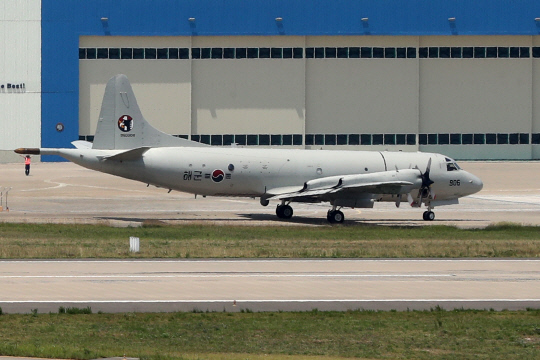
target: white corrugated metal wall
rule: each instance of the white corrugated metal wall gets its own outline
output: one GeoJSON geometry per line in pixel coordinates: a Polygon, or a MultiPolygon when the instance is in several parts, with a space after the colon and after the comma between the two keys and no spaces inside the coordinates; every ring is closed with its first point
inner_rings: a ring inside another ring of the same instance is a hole
{"type": "MultiPolygon", "coordinates": [[[[0,56],[0,150],[11,150],[17,147],[25,146],[30,147],[39,147],[41,134],[41,0],[1,0],[0,5],[0,56]]],[[[16,156],[10,151],[2,151],[0,155],[1,160],[16,156]]]]}

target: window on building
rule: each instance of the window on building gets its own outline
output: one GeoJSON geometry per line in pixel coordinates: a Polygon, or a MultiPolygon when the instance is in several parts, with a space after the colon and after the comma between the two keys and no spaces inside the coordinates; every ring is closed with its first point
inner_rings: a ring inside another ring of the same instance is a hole
{"type": "Polygon", "coordinates": [[[428,58],[428,48],[426,47],[423,47],[419,48],[419,58],[428,58]]]}
{"type": "Polygon", "coordinates": [[[440,47],[439,50],[439,57],[442,58],[450,58],[450,47],[440,47]]]}
{"type": "Polygon", "coordinates": [[[236,144],[241,145],[247,145],[247,135],[243,134],[236,134],[235,136],[235,140],[234,140],[236,144]]]}
{"type": "Polygon", "coordinates": [[[520,58],[529,58],[530,56],[530,48],[528,47],[520,47],[520,58]]]}
{"type": "Polygon", "coordinates": [[[481,134],[475,133],[473,137],[474,144],[485,144],[485,134],[481,134]]]}
{"type": "Polygon", "coordinates": [[[282,136],[282,145],[284,145],[288,146],[293,145],[293,135],[287,134],[282,136]]]}
{"type": "Polygon", "coordinates": [[[219,146],[223,145],[223,140],[222,135],[211,135],[211,145],[215,146],[219,146]]]}
{"type": "Polygon", "coordinates": [[[192,59],[200,59],[201,57],[201,49],[199,48],[192,48],[192,59]]]}
{"type": "Polygon", "coordinates": [[[438,142],[437,138],[437,134],[428,134],[428,145],[436,145],[438,142]]]}
{"type": "Polygon", "coordinates": [[[360,58],[360,47],[349,47],[348,53],[348,57],[351,58],[360,58]]]}
{"type": "Polygon", "coordinates": [[[462,134],[462,144],[467,145],[473,144],[473,134],[462,134]]]}
{"type": "Polygon", "coordinates": [[[348,138],[347,134],[338,134],[337,137],[337,145],[347,145],[348,143],[348,138]]]}
{"type": "Polygon", "coordinates": [[[406,141],[407,145],[416,145],[416,134],[407,134],[407,139],[406,141]]]}
{"type": "Polygon", "coordinates": [[[282,135],[276,134],[274,136],[274,134],[270,136],[270,144],[274,146],[282,145],[282,135]]]}
{"type": "Polygon", "coordinates": [[[234,135],[230,134],[226,134],[224,135],[223,136],[223,145],[228,146],[228,145],[232,145],[234,142],[234,135]]]}
{"type": "Polygon", "coordinates": [[[531,143],[536,145],[539,144],[540,144],[540,133],[534,133],[532,134],[531,143]]]}
{"type": "Polygon", "coordinates": [[[427,134],[419,134],[419,145],[427,145],[427,134]]]}
{"type": "Polygon", "coordinates": [[[497,138],[496,134],[492,133],[487,133],[486,136],[485,141],[486,139],[486,144],[496,144],[497,142],[497,138]]]}
{"type": "Polygon", "coordinates": [[[315,58],[324,58],[324,48],[322,47],[316,47],[315,50],[315,58]]]}
{"type": "Polygon", "coordinates": [[[461,143],[461,134],[457,133],[454,133],[450,134],[450,144],[455,145],[460,145],[461,143]]]}
{"type": "Polygon", "coordinates": [[[337,50],[337,58],[348,58],[348,48],[346,47],[338,47],[337,50]]]}
{"type": "Polygon", "coordinates": [[[200,142],[206,144],[210,144],[210,135],[200,135],[200,142]]]}
{"type": "Polygon", "coordinates": [[[303,58],[303,51],[305,51],[301,48],[300,48],[296,47],[298,48],[293,48],[293,58],[297,59],[299,58],[303,58]]]}
{"type": "Polygon", "coordinates": [[[110,48],[109,51],[109,59],[120,59],[120,49],[118,48],[110,48]]]}
{"type": "Polygon", "coordinates": [[[97,52],[96,48],[87,48],[86,51],[86,58],[89,59],[96,59],[97,57],[97,52]]]}
{"type": "Polygon", "coordinates": [[[529,134],[527,133],[520,133],[519,136],[519,143],[522,144],[529,144],[529,134]]]}
{"type": "Polygon", "coordinates": [[[248,134],[247,137],[247,145],[258,145],[258,135],[254,134],[248,134]]]}
{"type": "Polygon", "coordinates": [[[211,57],[211,48],[201,48],[201,59],[210,59],[211,57]]]}
{"type": "Polygon", "coordinates": [[[507,133],[500,133],[498,134],[497,135],[497,144],[508,144],[509,142],[509,137],[507,133]]]}
{"type": "Polygon", "coordinates": [[[452,47],[450,48],[451,58],[461,58],[462,56],[462,48],[460,47],[452,47]]]}
{"type": "Polygon", "coordinates": [[[519,58],[519,47],[510,47],[510,58],[519,58]]]}
{"type": "Polygon", "coordinates": [[[407,58],[416,58],[416,48],[412,47],[408,47],[407,50],[407,58]]]}
{"type": "Polygon", "coordinates": [[[251,59],[258,58],[259,56],[259,49],[257,48],[247,48],[247,58],[251,59]]]}
{"type": "Polygon", "coordinates": [[[224,48],[223,51],[223,59],[234,59],[235,57],[235,48],[224,48]]]}
{"type": "Polygon", "coordinates": [[[497,58],[498,54],[498,52],[497,47],[487,47],[486,50],[486,58],[497,58]]]}
{"type": "Polygon", "coordinates": [[[259,58],[270,58],[270,48],[260,48],[259,51],[259,58]]]}
{"type": "Polygon", "coordinates": [[[349,134],[348,139],[348,144],[351,145],[360,145],[360,135],[358,134],[349,134]]]}
{"type": "Polygon", "coordinates": [[[158,49],[157,50],[157,59],[168,59],[168,48],[160,48],[158,49]]]}
{"type": "Polygon", "coordinates": [[[157,55],[157,52],[155,48],[146,48],[145,51],[145,59],[156,59],[157,55]]]}
{"type": "Polygon", "coordinates": [[[361,52],[361,58],[372,58],[373,56],[372,52],[372,48],[370,47],[362,47],[360,48],[361,52]]]}
{"type": "Polygon", "coordinates": [[[533,47],[532,50],[532,54],[534,58],[540,58],[540,47],[533,47]]]}
{"type": "Polygon", "coordinates": [[[336,145],[336,135],[334,134],[325,134],[325,145],[336,145]]]}
{"type": "Polygon", "coordinates": [[[384,57],[387,58],[396,58],[396,49],[392,47],[387,47],[389,48],[384,48],[384,57]]]}
{"type": "Polygon", "coordinates": [[[312,134],[306,134],[305,137],[305,145],[314,145],[314,135],[312,134]]]}
{"type": "Polygon", "coordinates": [[[144,59],[144,49],[142,48],[133,48],[133,59],[144,59]]]}
{"type": "Polygon", "coordinates": [[[373,53],[373,58],[384,58],[384,48],[380,47],[375,47],[372,49],[373,53]]]}
{"type": "Polygon", "coordinates": [[[384,134],[383,138],[384,144],[385,145],[395,145],[396,143],[396,138],[395,134],[384,134]]]}
{"type": "Polygon", "coordinates": [[[485,58],[486,56],[486,48],[484,47],[474,47],[474,58],[485,58]]]}
{"type": "Polygon", "coordinates": [[[450,135],[446,133],[441,133],[443,134],[438,134],[438,144],[441,145],[446,145],[450,144],[450,135]]]}
{"type": "Polygon", "coordinates": [[[462,57],[465,58],[473,58],[474,52],[473,47],[463,47],[462,50],[462,57]]]}
{"type": "Polygon", "coordinates": [[[80,60],[85,59],[86,59],[86,48],[79,48],[79,58],[80,60]]]}
{"type": "Polygon", "coordinates": [[[497,54],[499,58],[508,58],[509,56],[510,50],[509,52],[509,47],[498,47],[497,50],[497,54]]]}
{"type": "Polygon", "coordinates": [[[303,144],[302,139],[302,135],[300,134],[293,134],[293,145],[301,145],[303,144]]]}
{"type": "Polygon", "coordinates": [[[429,47],[428,52],[429,59],[430,58],[438,58],[439,56],[439,48],[437,47],[429,47]]]}
{"type": "Polygon", "coordinates": [[[315,145],[324,145],[324,135],[322,134],[315,134],[315,145]]]}
{"type": "Polygon", "coordinates": [[[396,134],[396,144],[399,145],[405,145],[406,143],[406,134],[396,134]]]}
{"type": "Polygon", "coordinates": [[[212,48],[211,51],[211,58],[214,59],[222,59],[223,57],[223,48],[212,48]]]}
{"type": "Polygon", "coordinates": [[[360,137],[360,144],[363,145],[372,145],[372,138],[371,134],[361,134],[360,137]]]}
{"type": "Polygon", "coordinates": [[[271,58],[276,59],[283,58],[283,49],[281,48],[271,48],[271,58]]]}
{"type": "Polygon", "coordinates": [[[404,48],[399,47],[401,48],[396,48],[396,57],[399,58],[406,58],[407,56],[407,50],[408,49],[404,48]]]}
{"type": "Polygon", "coordinates": [[[509,134],[509,143],[513,145],[518,144],[519,144],[519,134],[517,133],[513,133],[509,134]]]}
{"type": "Polygon", "coordinates": [[[168,58],[171,59],[178,59],[179,57],[179,49],[177,48],[169,48],[168,51],[168,58]]]}
{"type": "Polygon", "coordinates": [[[384,141],[383,134],[372,134],[372,144],[375,145],[383,145],[384,143],[384,141]]]}
{"type": "Polygon", "coordinates": [[[289,58],[287,59],[293,58],[293,49],[291,48],[283,48],[282,52],[283,56],[281,57],[285,58],[289,58]]]}
{"type": "Polygon", "coordinates": [[[336,58],[337,54],[336,49],[335,47],[326,47],[325,50],[325,57],[328,58],[336,58]]]}
{"type": "Polygon", "coordinates": [[[98,48],[97,51],[97,59],[108,59],[109,55],[109,49],[107,48],[98,48]]]}
{"type": "Polygon", "coordinates": [[[245,48],[236,48],[235,51],[235,55],[236,59],[243,59],[247,58],[247,49],[245,48]]]}
{"type": "Polygon", "coordinates": [[[314,55],[315,51],[314,48],[310,47],[311,48],[306,48],[305,51],[305,55],[306,53],[305,57],[308,58],[312,58],[316,57],[314,55]]]}
{"type": "Polygon", "coordinates": [[[121,59],[132,59],[132,55],[133,49],[131,48],[122,48],[121,51],[121,59]]]}
{"type": "Polygon", "coordinates": [[[259,145],[266,146],[270,145],[270,135],[268,134],[260,134],[259,137],[259,145]]]}

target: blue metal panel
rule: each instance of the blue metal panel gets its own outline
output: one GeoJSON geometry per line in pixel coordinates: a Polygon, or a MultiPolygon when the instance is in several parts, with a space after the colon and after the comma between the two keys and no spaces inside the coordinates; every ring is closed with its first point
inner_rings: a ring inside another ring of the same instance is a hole
{"type": "Polygon", "coordinates": [[[78,39],[82,35],[151,36],[270,35],[540,35],[540,21],[535,21],[535,17],[540,17],[540,0],[508,0],[317,0],[154,0],[42,0],[42,147],[65,147],[78,138],[78,39]],[[59,121],[63,121],[67,127],[63,133],[57,133],[53,126],[59,121]],[[275,21],[278,16],[283,21],[275,21]],[[449,21],[452,16],[456,21],[449,21]],[[103,16],[109,20],[102,21],[103,16]]]}

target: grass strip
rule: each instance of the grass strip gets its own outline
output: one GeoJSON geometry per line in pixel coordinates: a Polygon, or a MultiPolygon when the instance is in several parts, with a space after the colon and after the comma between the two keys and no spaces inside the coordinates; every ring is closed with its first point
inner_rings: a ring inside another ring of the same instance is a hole
{"type": "Polygon", "coordinates": [[[446,226],[405,227],[377,226],[326,226],[322,227],[242,226],[183,225],[173,226],[145,226],[134,228],[121,228],[99,225],[20,224],[1,223],[0,228],[0,258],[8,259],[53,258],[426,258],[489,257],[534,258],[540,256],[540,227],[505,224],[493,225],[483,229],[462,229],[446,226]],[[129,253],[129,236],[139,236],[141,251],[135,254],[129,253]]]}
{"type": "Polygon", "coordinates": [[[119,356],[137,357],[144,359],[268,359],[301,359],[313,356],[326,358],[418,359],[540,359],[540,310],[502,312],[467,310],[446,311],[435,309],[431,311],[392,312],[357,311],[339,312],[322,312],[314,310],[309,312],[261,313],[190,313],[60,314],[38,314],[36,310],[29,314],[0,316],[0,351],[1,355],[86,359],[119,356]]]}

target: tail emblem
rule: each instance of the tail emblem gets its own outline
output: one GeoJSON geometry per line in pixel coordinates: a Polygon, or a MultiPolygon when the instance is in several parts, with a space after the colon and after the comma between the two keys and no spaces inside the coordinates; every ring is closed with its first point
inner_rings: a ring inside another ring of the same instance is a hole
{"type": "Polygon", "coordinates": [[[118,128],[123,132],[128,132],[132,130],[133,128],[133,119],[131,116],[127,115],[122,115],[118,120],[118,128]]]}

